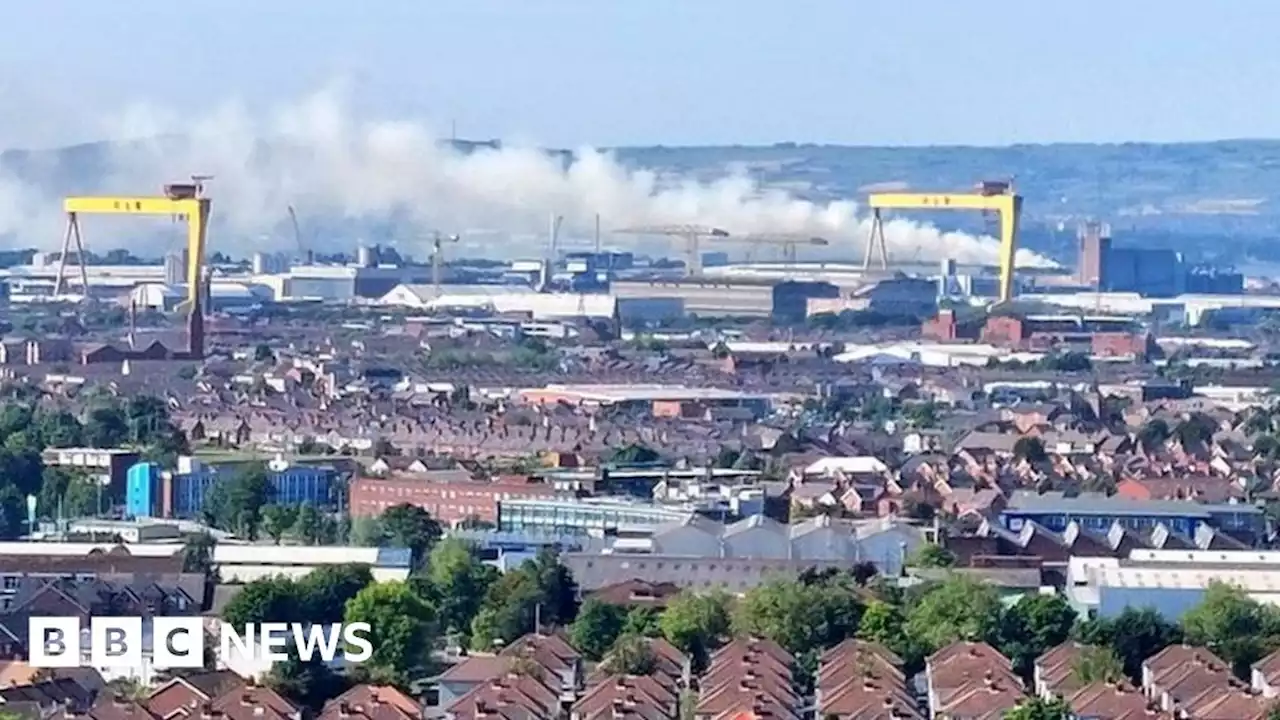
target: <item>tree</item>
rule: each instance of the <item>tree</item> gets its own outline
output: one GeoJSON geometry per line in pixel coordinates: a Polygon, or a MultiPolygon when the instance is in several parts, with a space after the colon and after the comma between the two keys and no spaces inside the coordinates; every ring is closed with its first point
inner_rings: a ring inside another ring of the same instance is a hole
{"type": "Polygon", "coordinates": [[[303,615],[309,623],[340,623],[345,616],[346,604],[362,590],[374,582],[369,566],[360,564],[323,565],[296,581],[303,615]]]}
{"type": "Polygon", "coordinates": [[[206,531],[188,536],[184,542],[182,553],[183,563],[183,572],[208,574],[212,572],[213,566],[213,552],[216,545],[216,539],[206,531]]]}
{"type": "Polygon", "coordinates": [[[302,616],[302,600],[298,588],[293,581],[283,577],[274,577],[254,581],[249,583],[227,603],[222,612],[222,619],[239,630],[249,623],[258,624],[266,622],[304,622],[309,619],[302,616]]]}
{"type": "Polygon", "coordinates": [[[352,545],[367,547],[377,546],[382,543],[385,533],[378,517],[360,516],[352,518],[348,535],[348,540],[352,545]]]}
{"type": "Polygon", "coordinates": [[[577,589],[571,574],[559,561],[554,550],[543,549],[534,560],[527,561],[518,569],[505,573],[489,587],[482,604],[471,625],[471,645],[478,650],[489,650],[498,642],[509,643],[529,632],[539,629],[539,624],[568,625],[577,614],[577,589]]]}
{"type": "Polygon", "coordinates": [[[27,530],[26,500],[15,485],[6,483],[0,485],[0,539],[15,539],[21,537],[27,530]]]}
{"type": "Polygon", "coordinates": [[[1070,706],[1061,698],[1046,699],[1039,697],[1031,697],[1024,700],[1004,715],[1005,720],[1070,720],[1073,716],[1070,706]]]}
{"type": "Polygon", "coordinates": [[[275,354],[269,345],[261,343],[255,347],[254,356],[254,360],[257,362],[270,362],[274,360],[275,354]]]}
{"type": "Polygon", "coordinates": [[[623,634],[616,639],[601,663],[600,668],[609,673],[641,676],[651,674],[657,661],[649,640],[642,636],[631,634],[623,634]]]}
{"type": "Polygon", "coordinates": [[[733,620],[734,629],[741,634],[772,639],[793,654],[832,646],[853,635],[857,630],[862,608],[851,588],[837,577],[825,582],[808,584],[787,580],[774,580],[755,587],[746,594],[738,605],[733,620]]]}
{"type": "Polygon", "coordinates": [[[961,575],[954,575],[926,592],[908,613],[906,632],[923,646],[928,653],[958,640],[984,640],[992,639],[999,624],[1002,607],[998,594],[991,587],[961,575]]]}
{"type": "Polygon", "coordinates": [[[662,457],[655,451],[645,446],[637,444],[631,444],[615,451],[608,460],[608,464],[619,465],[640,465],[658,463],[662,457]]]}
{"type": "Polygon", "coordinates": [[[374,653],[366,664],[371,671],[406,682],[410,675],[428,663],[436,629],[436,614],[434,608],[417,596],[406,583],[395,581],[373,583],[360,591],[346,604],[345,623],[366,622],[372,627],[369,637],[374,653]]]}
{"type": "Polygon", "coordinates": [[[272,504],[265,507],[262,512],[263,528],[276,544],[280,544],[283,538],[296,524],[299,513],[299,505],[288,505],[272,504]]]}
{"type": "Polygon", "coordinates": [[[1043,443],[1038,437],[1030,436],[1026,436],[1018,439],[1014,444],[1013,451],[1014,457],[1032,463],[1039,463],[1044,462],[1047,458],[1047,454],[1043,443]]]}
{"type": "Polygon", "coordinates": [[[663,636],[677,648],[691,657],[697,667],[704,667],[710,653],[720,645],[728,635],[731,623],[728,596],[720,592],[697,594],[685,591],[673,598],[662,614],[660,622],[663,636]]]}
{"type": "Polygon", "coordinates": [[[996,640],[997,647],[1022,672],[1029,672],[1035,659],[1049,649],[1062,643],[1069,637],[1077,616],[1074,610],[1064,598],[1058,595],[1033,594],[1023,596],[1012,606],[1006,609],[1001,615],[996,640]]]}
{"type": "Polygon", "coordinates": [[[1137,437],[1138,441],[1147,451],[1151,451],[1165,444],[1171,436],[1171,432],[1167,424],[1164,420],[1157,418],[1145,424],[1139,431],[1137,437]]]}
{"type": "Polygon", "coordinates": [[[569,636],[574,646],[592,661],[599,661],[615,642],[621,633],[626,615],[626,609],[593,598],[586,601],[582,606],[578,616],[569,629],[569,636]]]}
{"type": "Polygon", "coordinates": [[[1233,665],[1238,675],[1246,677],[1250,666],[1268,652],[1274,643],[1273,637],[1280,631],[1280,615],[1269,606],[1265,607],[1248,596],[1243,589],[1222,583],[1210,583],[1200,603],[1182,615],[1181,622],[1187,642],[1208,648],[1233,665]]]}
{"type": "Polygon", "coordinates": [[[1183,635],[1180,627],[1167,621],[1155,609],[1126,607],[1119,615],[1112,619],[1096,618],[1082,622],[1077,626],[1076,635],[1080,642],[1091,645],[1105,645],[1111,647],[1122,662],[1127,676],[1136,680],[1141,679],[1141,665],[1148,658],[1168,646],[1182,642],[1183,635]]]}
{"type": "Polygon", "coordinates": [[[917,643],[906,633],[906,618],[901,608],[894,604],[879,600],[874,600],[866,604],[857,632],[857,637],[880,644],[897,654],[908,668],[917,667],[924,655],[917,643]]]}
{"type": "Polygon", "coordinates": [[[1123,663],[1110,647],[1085,646],[1074,660],[1072,667],[1072,677],[1082,687],[1098,682],[1111,683],[1119,682],[1125,675],[1123,663]]]}
{"type": "Polygon", "coordinates": [[[630,609],[624,621],[622,631],[622,635],[638,635],[644,637],[658,637],[662,636],[661,621],[661,613],[656,607],[642,606],[635,606],[630,609]]]}
{"type": "Polygon", "coordinates": [[[954,553],[939,545],[932,543],[925,543],[918,548],[908,564],[913,567],[924,568],[949,568],[955,566],[956,560],[954,553]]]}
{"type": "Polygon", "coordinates": [[[215,526],[235,533],[249,539],[256,539],[262,523],[262,511],[272,498],[273,488],[265,466],[260,463],[252,463],[230,477],[216,479],[205,499],[204,516],[215,526]]]}
{"type": "Polygon", "coordinates": [[[307,545],[320,545],[324,534],[324,517],[311,503],[304,503],[298,507],[293,525],[289,531],[297,540],[307,545]]]}
{"type": "Polygon", "coordinates": [[[471,624],[479,610],[486,594],[500,574],[495,568],[480,561],[470,545],[456,538],[446,538],[438,543],[431,551],[427,564],[426,580],[430,586],[426,595],[433,598],[437,606],[441,629],[449,633],[465,635],[469,633],[471,624]]]}
{"type": "Polygon", "coordinates": [[[438,522],[432,518],[428,512],[419,506],[403,503],[391,507],[384,511],[380,517],[380,524],[388,542],[394,545],[411,549],[414,565],[420,564],[425,558],[428,551],[442,535],[442,530],[438,522]]]}
{"type": "Polygon", "coordinates": [[[316,656],[306,661],[301,660],[295,646],[288,649],[289,660],[274,664],[264,679],[265,685],[301,706],[316,712],[329,700],[348,689],[349,683],[344,676],[334,671],[316,656]]]}

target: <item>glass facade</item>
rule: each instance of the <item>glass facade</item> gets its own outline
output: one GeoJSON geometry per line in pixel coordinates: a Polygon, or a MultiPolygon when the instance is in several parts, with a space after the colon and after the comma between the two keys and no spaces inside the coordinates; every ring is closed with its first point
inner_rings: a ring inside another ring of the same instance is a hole
{"type": "Polygon", "coordinates": [[[655,526],[680,521],[689,516],[691,512],[657,506],[627,503],[609,503],[561,501],[512,500],[498,502],[498,526],[500,531],[518,533],[532,532],[541,534],[584,535],[593,530],[597,531],[622,527],[655,526]]]}

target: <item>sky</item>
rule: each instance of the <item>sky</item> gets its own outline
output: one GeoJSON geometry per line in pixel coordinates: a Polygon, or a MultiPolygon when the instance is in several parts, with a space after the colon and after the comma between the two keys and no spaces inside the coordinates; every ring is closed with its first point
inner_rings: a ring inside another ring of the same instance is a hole
{"type": "Polygon", "coordinates": [[[1273,0],[1077,0],[1070,2],[791,0],[385,0],[361,3],[326,0],[222,0],[205,5],[154,0],[99,4],[78,0],[9,3],[0,51],[0,148],[47,146],[101,138],[129,106],[143,102],[195,116],[230,100],[266,107],[341,81],[369,116],[424,119],[471,139],[501,137],[558,146],[765,144],[788,141],[858,145],[1006,144],[1030,142],[1172,141],[1280,136],[1280,55],[1273,30],[1280,25],[1280,3],[1273,0]]]}

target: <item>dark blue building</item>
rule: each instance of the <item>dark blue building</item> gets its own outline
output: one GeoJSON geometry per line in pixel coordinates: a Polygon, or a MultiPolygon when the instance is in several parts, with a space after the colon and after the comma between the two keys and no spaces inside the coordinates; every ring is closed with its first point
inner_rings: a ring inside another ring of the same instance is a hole
{"type": "MultiPolygon", "coordinates": [[[[195,518],[200,514],[210,490],[216,482],[234,477],[241,470],[237,465],[205,466],[194,472],[163,476],[155,464],[139,463],[128,470],[126,489],[126,511],[130,517],[171,517],[184,519],[195,518]]],[[[272,486],[272,503],[288,505],[310,504],[322,509],[336,508],[342,500],[342,490],[338,472],[332,468],[297,465],[292,465],[280,470],[268,470],[267,474],[272,486]]]]}
{"type": "Polygon", "coordinates": [[[1175,532],[1191,536],[1201,523],[1237,536],[1260,538],[1265,532],[1265,518],[1260,508],[1246,504],[1203,504],[1190,501],[1136,500],[1088,492],[1071,497],[1059,492],[1039,494],[1028,491],[1015,492],[1000,516],[1001,525],[1012,531],[1019,532],[1027,521],[1032,521],[1052,531],[1061,532],[1074,520],[1085,530],[1105,532],[1115,523],[1135,532],[1146,533],[1162,523],[1175,532]]]}

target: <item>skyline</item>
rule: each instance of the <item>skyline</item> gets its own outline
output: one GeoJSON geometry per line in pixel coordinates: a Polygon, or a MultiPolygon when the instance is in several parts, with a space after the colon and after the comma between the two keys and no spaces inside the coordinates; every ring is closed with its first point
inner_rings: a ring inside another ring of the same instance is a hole
{"type": "Polygon", "coordinates": [[[995,146],[1065,142],[1155,142],[1280,137],[1280,99],[1269,92],[1269,79],[1280,67],[1267,33],[1280,8],[1257,0],[1240,0],[1210,13],[1190,2],[1150,3],[1109,4],[1088,0],[1069,6],[999,9],[925,0],[900,8],[819,0],[786,4],[705,0],[693,6],[667,0],[600,7],[577,0],[545,0],[534,7],[496,0],[383,5],[355,15],[341,3],[280,0],[268,6],[229,0],[211,17],[153,0],[134,2],[128,14],[102,6],[52,0],[15,7],[9,19],[13,40],[0,48],[0,91],[10,111],[0,114],[0,148],[43,147],[114,138],[130,125],[140,103],[178,115],[202,116],[233,99],[257,109],[280,104],[341,80],[363,113],[374,118],[425,118],[444,135],[455,122],[459,138],[500,138],[559,147],[761,145],[787,142],[852,146],[995,146]]]}

